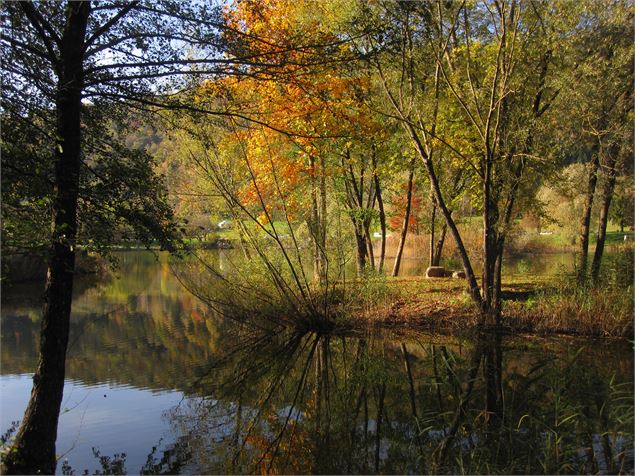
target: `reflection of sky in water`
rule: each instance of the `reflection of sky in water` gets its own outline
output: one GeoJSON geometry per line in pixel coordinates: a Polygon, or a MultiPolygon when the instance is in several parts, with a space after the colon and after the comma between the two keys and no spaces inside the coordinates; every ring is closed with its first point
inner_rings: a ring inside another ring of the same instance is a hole
{"type": "MultiPolygon", "coordinates": [[[[183,399],[183,393],[174,391],[154,392],[123,386],[111,386],[106,384],[91,386],[84,386],[80,382],[66,381],[58,431],[56,449],[57,455],[64,455],[60,462],[67,458],[78,475],[86,468],[91,472],[100,468],[90,449],[97,447],[102,455],[111,456],[117,453],[127,453],[125,466],[129,474],[138,474],[153,446],[158,445],[161,438],[169,439],[170,424],[162,416],[165,410],[174,407],[183,399]]],[[[30,375],[3,376],[0,385],[2,397],[0,421],[0,427],[4,432],[12,422],[21,419],[31,390],[32,381],[30,375]]],[[[61,462],[56,470],[61,473],[61,462]]]]}
{"type": "MultiPolygon", "coordinates": [[[[194,367],[194,359],[198,357],[203,365],[205,354],[195,354],[188,360],[187,348],[174,333],[172,328],[203,314],[205,307],[185,291],[170,273],[166,254],[161,254],[158,261],[151,253],[118,253],[120,264],[116,278],[97,283],[91,276],[77,278],[67,361],[67,377],[59,424],[56,453],[63,456],[56,470],[61,473],[61,463],[67,457],[76,474],[101,468],[92,451],[93,446],[104,456],[126,453],[125,469],[132,474],[139,473],[152,449],[164,436],[168,445],[170,423],[162,417],[164,412],[178,404],[183,398],[183,392],[168,390],[178,386],[175,382],[183,366],[194,367]],[[169,366],[176,360],[166,357],[167,352],[155,334],[165,328],[166,339],[172,338],[183,353],[179,368],[169,366]]],[[[2,360],[0,384],[0,432],[5,432],[13,421],[21,420],[31,392],[32,376],[37,360],[37,338],[41,308],[42,284],[25,283],[3,291],[2,308],[2,360]]],[[[192,328],[193,333],[204,334],[192,328]]]]}

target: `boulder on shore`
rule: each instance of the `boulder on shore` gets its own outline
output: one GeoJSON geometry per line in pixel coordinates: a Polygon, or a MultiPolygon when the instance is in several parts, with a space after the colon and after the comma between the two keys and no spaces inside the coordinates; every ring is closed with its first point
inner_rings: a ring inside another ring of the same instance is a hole
{"type": "Polygon", "coordinates": [[[466,279],[466,275],[464,271],[454,271],[452,274],[452,278],[465,279],[466,279]]]}
{"type": "Polygon", "coordinates": [[[426,269],[426,278],[439,278],[446,277],[446,272],[444,267],[440,266],[431,266],[426,269]]]}

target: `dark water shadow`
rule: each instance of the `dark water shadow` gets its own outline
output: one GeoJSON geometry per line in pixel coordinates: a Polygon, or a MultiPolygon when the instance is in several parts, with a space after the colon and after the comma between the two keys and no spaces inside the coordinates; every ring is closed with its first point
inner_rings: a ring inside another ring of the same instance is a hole
{"type": "Polygon", "coordinates": [[[152,455],[145,470],[161,473],[175,468],[201,473],[362,474],[472,474],[625,473],[633,471],[632,384],[626,376],[619,377],[596,362],[586,346],[574,349],[516,348],[494,334],[471,341],[430,342],[428,338],[414,336],[401,342],[377,336],[358,337],[322,334],[270,335],[235,352],[196,383],[204,388],[214,388],[214,396],[189,399],[165,415],[181,434],[168,450],[169,457],[152,455]]]}

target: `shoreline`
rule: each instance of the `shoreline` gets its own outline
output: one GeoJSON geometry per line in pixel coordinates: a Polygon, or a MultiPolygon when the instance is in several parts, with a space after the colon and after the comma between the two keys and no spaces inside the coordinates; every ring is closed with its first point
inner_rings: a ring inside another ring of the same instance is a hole
{"type": "Polygon", "coordinates": [[[480,315],[464,289],[466,281],[449,278],[431,278],[412,277],[408,278],[387,278],[385,282],[386,298],[370,307],[357,306],[357,311],[345,310],[342,325],[365,326],[392,329],[408,329],[452,334],[482,330],[514,335],[557,336],[628,339],[634,339],[633,312],[633,299],[627,290],[586,289],[582,287],[562,289],[554,279],[542,278],[508,279],[502,288],[503,304],[500,327],[490,326],[483,328],[480,324],[480,315]]]}

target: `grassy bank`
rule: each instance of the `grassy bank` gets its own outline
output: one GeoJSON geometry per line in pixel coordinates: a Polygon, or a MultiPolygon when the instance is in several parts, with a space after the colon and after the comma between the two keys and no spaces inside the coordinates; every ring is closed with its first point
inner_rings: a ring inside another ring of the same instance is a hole
{"type": "MultiPolygon", "coordinates": [[[[557,334],[633,338],[633,286],[622,287],[607,285],[597,288],[575,285],[567,278],[535,278],[519,277],[506,280],[503,287],[503,303],[502,322],[505,331],[512,333],[525,333],[545,335],[557,334]]],[[[375,283],[374,300],[369,290],[362,290],[366,303],[358,306],[355,318],[351,318],[351,325],[365,325],[383,327],[399,327],[428,330],[434,332],[459,332],[473,329],[478,325],[479,317],[465,289],[465,281],[448,278],[429,279],[418,277],[408,278],[382,278],[380,283],[375,283]]]]}

